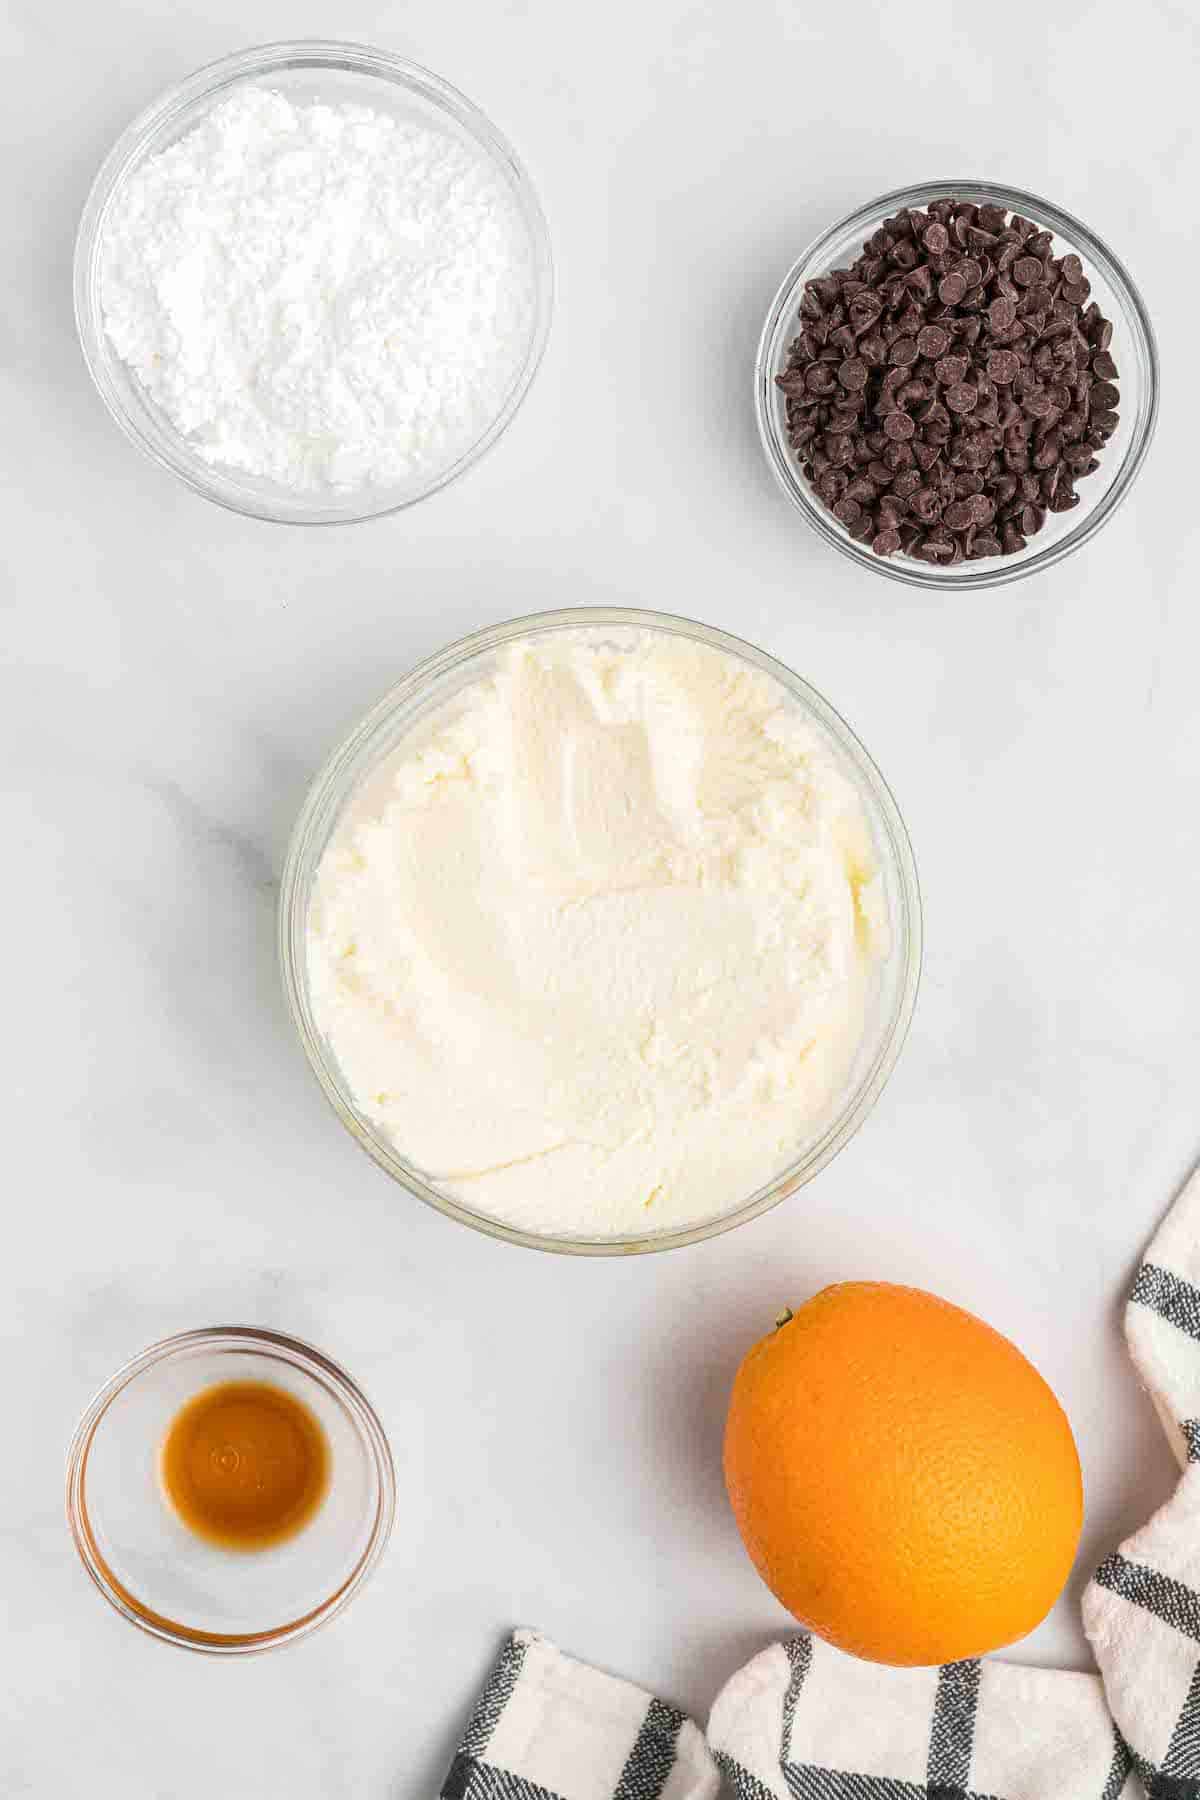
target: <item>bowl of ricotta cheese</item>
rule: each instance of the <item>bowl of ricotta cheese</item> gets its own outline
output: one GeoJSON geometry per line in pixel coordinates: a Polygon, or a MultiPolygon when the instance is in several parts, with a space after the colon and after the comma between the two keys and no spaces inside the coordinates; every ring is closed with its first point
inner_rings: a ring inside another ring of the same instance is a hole
{"type": "Polygon", "coordinates": [[[908,833],[884,780],[850,728],[809,685],[761,651],[713,628],[639,609],[576,609],[507,622],[452,645],[403,678],[332,755],[311,789],[293,834],[281,887],[280,950],[290,1008],[314,1072],[342,1122],[381,1167],[419,1198],[479,1230],[529,1246],[596,1255],[675,1247],[726,1230],[773,1206],[817,1173],[853,1134],[878,1096],[899,1054],[915,1002],[921,955],[920,895],[908,833]]]}

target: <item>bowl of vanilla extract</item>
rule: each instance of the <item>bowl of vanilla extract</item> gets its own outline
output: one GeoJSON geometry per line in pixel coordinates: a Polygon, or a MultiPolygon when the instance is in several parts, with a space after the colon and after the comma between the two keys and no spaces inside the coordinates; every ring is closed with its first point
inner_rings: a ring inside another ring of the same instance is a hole
{"type": "Polygon", "coordinates": [[[386,1436],[374,1408],[347,1372],[321,1351],[299,1340],[256,1327],[227,1326],[188,1331],[155,1344],[121,1368],[98,1393],[79,1423],[68,1454],[67,1518],[84,1567],[103,1596],[128,1621],[161,1641],[212,1654],[250,1654],[293,1641],[337,1615],[361,1588],[383,1555],[395,1513],[395,1472],[386,1436]]]}

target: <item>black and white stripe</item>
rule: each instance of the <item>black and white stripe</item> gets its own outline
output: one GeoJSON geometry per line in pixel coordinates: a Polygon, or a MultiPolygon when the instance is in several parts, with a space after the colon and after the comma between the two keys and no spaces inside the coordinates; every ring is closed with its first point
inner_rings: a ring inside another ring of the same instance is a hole
{"type": "Polygon", "coordinates": [[[493,1732],[515,1689],[526,1655],[527,1644],[515,1636],[506,1643],[481,1692],[466,1727],[462,1742],[441,1789],[440,1800],[556,1800],[516,1778],[488,1768],[482,1760],[493,1732]]]}
{"type": "Polygon", "coordinates": [[[963,1800],[968,1790],[981,1672],[980,1660],[976,1659],[946,1665],[940,1668],[931,1727],[927,1774],[927,1788],[930,1800],[963,1800]]]}
{"type": "Polygon", "coordinates": [[[817,1765],[802,1765],[788,1764],[783,1771],[789,1791],[795,1800],[926,1800],[929,1791],[925,1785],[889,1777],[830,1769],[817,1765]]]}
{"type": "Polygon", "coordinates": [[[1200,1662],[1198,1662],[1161,1767],[1161,1774],[1165,1776],[1189,1778],[1197,1794],[1200,1794],[1200,1662]]]}
{"type": "Polygon", "coordinates": [[[1139,1269],[1130,1296],[1130,1303],[1146,1307],[1191,1337],[1200,1340],[1200,1290],[1166,1268],[1146,1262],[1139,1269]]]}
{"type": "Polygon", "coordinates": [[[1200,1594],[1177,1580],[1147,1566],[1131,1562],[1119,1553],[1113,1553],[1096,1570],[1094,1580],[1100,1586],[1118,1594],[1132,1604],[1149,1612],[1185,1636],[1200,1642],[1200,1594]]]}
{"type": "Polygon", "coordinates": [[[781,1761],[785,1766],[791,1758],[793,1728],[798,1699],[812,1664],[812,1638],[806,1634],[788,1640],[785,1646],[790,1666],[790,1676],[783,1703],[782,1718],[781,1761]]]}
{"type": "Polygon", "coordinates": [[[441,1792],[440,1800],[561,1800],[556,1793],[486,1763],[458,1753],[441,1792]]]}
{"type": "Polygon", "coordinates": [[[463,1736],[460,1753],[472,1757],[483,1756],[494,1730],[514,1691],[527,1654],[527,1642],[514,1635],[505,1644],[478,1698],[463,1736]]]}
{"type": "Polygon", "coordinates": [[[776,1800],[776,1796],[729,1753],[718,1749],[714,1751],[714,1759],[726,1784],[740,1800],[776,1800]]]}
{"type": "Polygon", "coordinates": [[[1119,1800],[1133,1762],[1132,1754],[1114,1725],[1113,1736],[1114,1740],[1113,1755],[1104,1789],[1099,1800],[1119,1800]]]}
{"type": "Polygon", "coordinates": [[[654,1698],[650,1703],[644,1723],[624,1768],[613,1800],[659,1800],[675,1762],[677,1741],[684,1722],[684,1714],[654,1698]]]}

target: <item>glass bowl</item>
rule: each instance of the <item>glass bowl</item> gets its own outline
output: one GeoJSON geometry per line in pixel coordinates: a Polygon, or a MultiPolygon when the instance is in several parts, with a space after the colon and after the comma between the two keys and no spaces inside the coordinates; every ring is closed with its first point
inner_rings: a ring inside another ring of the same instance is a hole
{"type": "Polygon", "coordinates": [[[412,1194],[449,1217],[504,1241],[550,1251],[588,1255],[625,1255],[674,1248],[715,1236],[768,1210],[815,1176],[855,1133],[878,1097],[899,1055],[914,1008],[921,960],[922,922],[918,881],[910,841],[895,801],[878,769],[848,725],[812,687],[764,652],[719,630],[688,620],[641,609],[580,608],[523,617],[481,631],[440,651],[403,678],[362,720],[326,762],[307,795],[291,838],[280,888],[279,945],[283,980],[291,1015],[314,1073],[340,1121],[377,1164],[412,1194]],[[359,1109],[316,1018],[309,986],[306,946],[309,909],[322,856],[346,807],[423,717],[490,672],[502,648],[515,640],[586,631],[609,643],[648,631],[678,635],[723,652],[771,676],[825,737],[857,792],[873,835],[890,917],[891,948],[880,969],[873,1012],[840,1103],[786,1168],[756,1192],[743,1196],[726,1212],[686,1227],[628,1236],[558,1236],[521,1230],[470,1207],[433,1185],[359,1109]]]}
{"type": "Polygon", "coordinates": [[[405,508],[448,484],[472,465],[500,437],[514,417],[534,377],[546,343],[553,305],[553,276],[548,231],[536,194],[512,147],[485,115],[458,91],[427,70],[372,46],[304,39],[245,50],[207,66],[158,99],[129,125],[104,161],[90,191],[79,226],[74,263],[75,314],[83,354],[93,380],[115,421],[135,445],[199,494],[245,515],[282,523],[331,524],[360,521],[405,508]],[[105,331],[99,281],[101,240],[114,195],[138,166],[195,127],[217,101],[246,84],[264,84],[294,99],[362,104],[407,122],[432,126],[481,149],[511,191],[527,234],[534,287],[529,333],[521,366],[496,416],[473,444],[449,465],[411,485],[296,493],[280,484],[204,460],[148,394],[135,374],[119,357],[105,331]]]}
{"type": "Polygon", "coordinates": [[[799,258],[785,278],[770,309],[759,344],[755,373],[755,404],[760,435],[770,467],[789,498],[825,541],[863,567],[908,585],[947,590],[979,589],[1006,584],[1051,566],[1095,536],[1125,498],[1143,462],[1153,436],[1159,401],[1158,357],[1153,331],[1144,303],[1132,279],[1107,245],[1067,212],[1032,194],[983,181],[955,179],[913,185],[881,196],[831,226],[799,258]],[[952,196],[1000,205],[1053,232],[1056,254],[1078,253],[1091,286],[1091,297],[1114,326],[1111,350],[1119,369],[1120,423],[1100,456],[1100,469],[1079,481],[1080,504],[1067,513],[1048,513],[1043,529],[1017,553],[949,567],[927,564],[898,554],[883,558],[856,540],[823,504],[804,476],[786,431],[786,399],[774,380],[786,367],[788,348],[798,329],[797,316],[806,282],[852,262],[884,220],[902,208],[924,208],[935,199],[952,196]]]}
{"type": "Polygon", "coordinates": [[[344,1608],[376,1567],[391,1533],[396,1481],[386,1436],[373,1408],[345,1371],[318,1350],[295,1339],[250,1327],[217,1327],[181,1333],[149,1348],[113,1375],[87,1409],[70,1445],[67,1476],[67,1518],[80,1558],[97,1587],[124,1618],[159,1639],[197,1651],[220,1654],[259,1652],[306,1635],[344,1608]],[[157,1458],[165,1433],[182,1407],[202,1389],[231,1380],[267,1382],[290,1391],[314,1413],[324,1429],[331,1453],[329,1491],[311,1522],[296,1536],[263,1551],[217,1549],[185,1528],[163,1495],[157,1458]]]}

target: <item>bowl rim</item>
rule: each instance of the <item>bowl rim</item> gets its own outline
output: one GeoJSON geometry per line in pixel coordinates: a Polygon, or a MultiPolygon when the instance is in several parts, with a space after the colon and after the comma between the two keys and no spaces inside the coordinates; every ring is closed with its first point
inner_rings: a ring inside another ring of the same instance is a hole
{"type": "Polygon", "coordinates": [[[258,1654],[305,1637],[342,1611],[377,1567],[387,1546],[394,1521],[396,1501],[395,1467],[384,1427],[366,1395],[340,1364],[307,1341],[260,1326],[225,1325],[192,1329],[159,1340],[127,1361],[102,1385],[83,1412],[68,1447],[66,1471],[66,1519],[78,1556],[95,1587],[121,1616],[151,1637],[184,1649],[208,1655],[258,1654]],[[98,1428],[112,1403],[149,1368],[204,1350],[223,1352],[251,1350],[301,1368],[334,1395],[351,1418],[367,1448],[376,1479],[375,1513],[366,1544],[353,1569],[329,1597],[301,1616],[255,1633],[212,1633],[188,1626],[143,1606],[110,1567],[93,1532],[87,1505],[87,1463],[98,1428]]]}
{"type": "Polygon", "coordinates": [[[131,443],[193,492],[234,513],[271,524],[313,526],[357,524],[403,512],[448,486],[493,448],[518,413],[542,363],[553,319],[556,281],[549,229],[536,187],[512,144],[483,110],[458,88],[422,65],[377,46],[353,40],[314,38],[274,41],[237,51],[212,61],[160,93],[124,127],[102,161],[86,197],[75,236],[72,279],[76,334],[87,371],[111,418],[131,443]],[[362,508],[306,507],[298,496],[293,513],[281,488],[278,504],[240,488],[241,475],[219,464],[209,465],[192,453],[185,437],[147,394],[145,400],[160,434],[149,436],[128,407],[111,368],[120,360],[107,342],[98,289],[98,259],[105,218],[117,190],[151,151],[151,140],[158,131],[204,103],[211,105],[234,86],[290,70],[312,68],[373,76],[417,94],[462,127],[509,183],[529,240],[534,286],[533,314],[526,354],[504,401],[488,428],[451,464],[420,490],[362,508]]]}
{"type": "Polygon", "coordinates": [[[857,207],[824,229],[793,262],[771,302],[757,346],[754,370],[754,403],[758,434],[773,476],[805,520],[825,541],[858,565],[909,586],[951,592],[1004,586],[1050,567],[1091,539],[1122,505],[1147,455],[1156,428],[1160,401],[1160,364],[1155,333],[1141,293],[1126,268],[1104,240],[1068,211],[1029,191],[989,181],[959,178],[906,184],[857,207]],[[956,193],[999,203],[1078,245],[1086,260],[1099,269],[1122,303],[1145,374],[1145,389],[1131,438],[1106,490],[1075,527],[1026,559],[998,557],[939,573],[909,558],[879,557],[850,538],[811,492],[799,472],[790,446],[781,438],[775,407],[773,348],[783,320],[795,314],[803,282],[828,266],[821,261],[842,236],[870,228],[882,216],[956,193]]]}
{"type": "Polygon", "coordinates": [[[817,689],[770,654],[724,630],[678,615],[630,607],[579,607],[528,614],[475,631],[423,659],[387,691],[334,747],[309,785],[289,840],[279,889],[277,951],[288,1010],[312,1072],[330,1106],[356,1143],[383,1171],[416,1198],[453,1220],[507,1243],[561,1255],[628,1256],[677,1249],[722,1235],[773,1208],[819,1173],[854,1136],[882,1093],[903,1048],[916,1004],[923,956],[923,914],[920,885],[909,833],[889,785],[856,733],[817,689]],[[307,907],[322,850],[355,780],[369,772],[372,741],[400,711],[461,665],[525,636],[592,629],[659,631],[704,643],[746,662],[775,678],[824,730],[870,800],[886,841],[877,847],[889,864],[899,916],[891,919],[893,942],[902,955],[892,1014],[868,1069],[818,1136],[803,1153],[733,1210],[696,1224],[640,1235],[591,1237],[532,1232],[477,1212],[433,1186],[353,1110],[311,1010],[307,993],[305,945],[307,907]]]}

